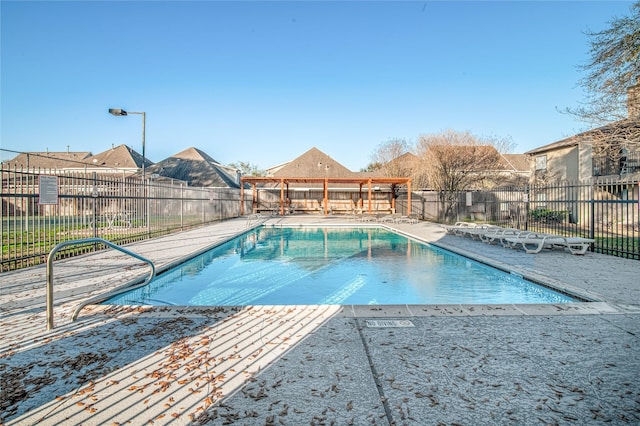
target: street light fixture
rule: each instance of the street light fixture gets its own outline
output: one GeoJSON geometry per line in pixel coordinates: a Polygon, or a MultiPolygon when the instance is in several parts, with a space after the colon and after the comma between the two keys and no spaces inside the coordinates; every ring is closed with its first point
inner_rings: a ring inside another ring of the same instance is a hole
{"type": "Polygon", "coordinates": [[[146,116],[146,112],[136,112],[130,111],[128,112],[122,109],[116,108],[109,108],[109,113],[115,116],[126,116],[129,114],[138,114],[142,115],[142,155],[143,159],[142,164],[142,177],[144,182],[146,178],[145,173],[145,165],[146,161],[145,148],[145,134],[146,116]]]}
{"type": "Polygon", "coordinates": [[[115,116],[126,116],[129,114],[137,114],[142,115],[142,155],[143,159],[142,164],[142,180],[144,195],[145,203],[144,207],[145,212],[147,232],[150,233],[150,217],[149,200],[147,196],[147,187],[145,165],[146,161],[145,148],[145,136],[146,112],[136,112],[130,111],[128,112],[122,109],[116,108],[109,108],[109,113],[115,116]]]}

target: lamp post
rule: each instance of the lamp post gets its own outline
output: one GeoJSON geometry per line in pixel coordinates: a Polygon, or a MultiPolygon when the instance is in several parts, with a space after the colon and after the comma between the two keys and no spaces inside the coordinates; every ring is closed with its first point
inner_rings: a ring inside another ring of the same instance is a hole
{"type": "Polygon", "coordinates": [[[110,108],[109,113],[115,116],[126,116],[129,114],[138,114],[142,115],[142,155],[143,159],[142,164],[142,171],[143,183],[146,177],[145,174],[145,165],[146,161],[145,150],[145,134],[146,116],[146,112],[140,112],[126,111],[122,109],[110,108]]]}
{"type": "Polygon", "coordinates": [[[126,116],[130,114],[137,114],[142,115],[142,155],[143,159],[142,164],[142,177],[144,193],[145,203],[144,209],[146,210],[145,217],[146,215],[146,220],[147,232],[150,233],[150,213],[148,204],[146,175],[145,165],[146,161],[145,148],[145,136],[146,114],[145,112],[140,112],[126,111],[122,109],[114,108],[109,108],[109,113],[115,116],[126,116]]]}

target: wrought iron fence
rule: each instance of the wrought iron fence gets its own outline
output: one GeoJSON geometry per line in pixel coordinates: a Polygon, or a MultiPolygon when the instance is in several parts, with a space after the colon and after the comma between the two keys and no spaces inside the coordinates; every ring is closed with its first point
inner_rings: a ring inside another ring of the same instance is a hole
{"type": "Polygon", "coordinates": [[[607,176],[618,175],[623,176],[639,172],[640,170],[640,153],[634,152],[629,152],[622,155],[619,158],[613,159],[607,156],[595,157],[593,160],[593,167],[592,171],[594,176],[607,176]]]}
{"type": "MultiPolygon", "coordinates": [[[[90,237],[101,237],[117,244],[125,244],[209,223],[239,216],[240,212],[240,195],[238,189],[188,187],[183,185],[149,180],[143,183],[139,179],[80,173],[57,173],[53,171],[10,169],[0,167],[2,178],[2,203],[0,209],[0,234],[2,249],[0,272],[43,263],[49,251],[59,242],[90,237]]],[[[60,258],[95,250],[100,247],[84,245],[80,248],[71,246],[59,252],[60,258]]]]}
{"type": "MultiPolygon", "coordinates": [[[[441,222],[470,221],[482,222],[528,230],[560,234],[567,236],[580,236],[595,239],[593,251],[616,256],[640,260],[640,209],[638,180],[608,179],[595,179],[588,182],[506,188],[487,191],[468,191],[456,193],[451,197],[435,191],[412,192],[412,213],[416,213],[423,219],[441,222]],[[453,200],[448,206],[448,200],[453,200]]],[[[398,204],[400,213],[407,212],[406,195],[402,195],[398,204]]]]}
{"type": "MultiPolygon", "coordinates": [[[[2,249],[0,272],[43,263],[49,251],[59,242],[90,237],[101,237],[119,245],[240,216],[240,195],[238,189],[219,189],[197,188],[171,183],[152,181],[144,183],[136,179],[92,174],[27,171],[0,167],[2,178],[2,203],[0,209],[0,229],[2,249]],[[55,181],[54,186],[47,183],[52,177],[55,181]]],[[[469,221],[485,222],[522,229],[556,233],[568,236],[582,236],[595,239],[593,250],[601,253],[640,260],[640,233],[639,186],[637,180],[600,179],[588,182],[507,188],[485,191],[466,191],[450,194],[434,191],[412,191],[411,213],[422,219],[440,222],[469,221]]],[[[322,189],[295,190],[287,195],[290,205],[286,212],[324,214],[322,189]]],[[[329,195],[331,214],[354,213],[354,206],[368,205],[367,195],[351,189],[332,189],[329,195]]],[[[394,205],[396,214],[408,215],[407,194],[381,190],[372,194],[372,206],[376,213],[389,213],[394,205]]],[[[244,212],[252,212],[254,208],[280,213],[272,206],[279,205],[279,190],[260,189],[256,195],[255,206],[251,196],[245,197],[244,212]]],[[[91,246],[71,247],[59,252],[61,258],[99,249],[91,246]]]]}

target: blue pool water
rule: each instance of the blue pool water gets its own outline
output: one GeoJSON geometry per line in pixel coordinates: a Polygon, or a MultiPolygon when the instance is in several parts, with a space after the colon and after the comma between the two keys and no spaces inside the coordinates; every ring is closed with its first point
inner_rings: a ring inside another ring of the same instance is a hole
{"type": "Polygon", "coordinates": [[[294,228],[260,227],[223,244],[157,277],[148,285],[114,297],[102,303],[108,304],[139,305],[226,306],[311,304],[496,304],[563,303],[576,301],[570,297],[504,272],[435,247],[418,242],[382,228],[294,228]]]}

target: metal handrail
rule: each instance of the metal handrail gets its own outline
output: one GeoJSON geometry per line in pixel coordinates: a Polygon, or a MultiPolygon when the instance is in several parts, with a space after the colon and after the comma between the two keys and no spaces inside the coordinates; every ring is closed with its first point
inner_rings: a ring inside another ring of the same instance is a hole
{"type": "Polygon", "coordinates": [[[263,223],[270,218],[264,216],[259,213],[252,213],[247,216],[247,220],[245,226],[245,228],[249,228],[252,224],[252,219],[257,219],[256,223],[260,222],[261,219],[263,223]]]}
{"type": "MultiPolygon", "coordinates": [[[[46,300],[47,330],[51,330],[54,328],[53,313],[53,262],[55,254],[62,248],[66,246],[93,243],[100,243],[122,252],[149,264],[151,271],[149,276],[141,285],[145,285],[155,277],[155,266],[152,261],[102,238],[88,238],[84,239],[61,242],[54,247],[49,254],[47,260],[46,278],[47,278],[46,300]]],[[[78,306],[72,316],[72,322],[76,319],[80,310],[89,303],[96,298],[91,298],[78,306]]],[[[103,298],[105,295],[101,295],[103,298]]]]}

